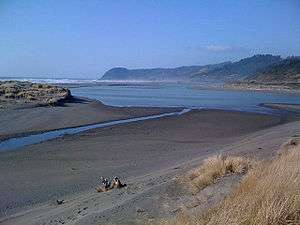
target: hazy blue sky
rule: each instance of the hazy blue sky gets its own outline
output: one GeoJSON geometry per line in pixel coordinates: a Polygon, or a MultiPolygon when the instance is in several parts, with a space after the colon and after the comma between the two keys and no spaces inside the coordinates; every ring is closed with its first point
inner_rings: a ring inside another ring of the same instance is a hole
{"type": "Polygon", "coordinates": [[[95,78],[101,76],[106,70],[116,66],[124,66],[130,68],[171,67],[183,65],[199,65],[237,59],[257,53],[265,53],[280,54],[286,56],[291,54],[300,55],[300,0],[267,0],[247,1],[237,0],[233,1],[227,0],[214,1],[186,0],[144,1],[140,0],[132,1],[111,0],[105,1],[93,0],[0,0],[0,76],[14,76],[95,78]]]}

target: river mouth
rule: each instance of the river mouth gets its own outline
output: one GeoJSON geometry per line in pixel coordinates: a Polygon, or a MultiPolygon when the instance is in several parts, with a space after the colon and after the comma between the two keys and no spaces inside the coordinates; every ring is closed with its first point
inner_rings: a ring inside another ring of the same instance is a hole
{"type": "Polygon", "coordinates": [[[268,93],[245,91],[211,90],[204,90],[191,87],[181,86],[137,86],[131,86],[127,87],[121,86],[96,86],[94,87],[87,87],[71,88],[73,96],[82,96],[87,98],[99,100],[105,104],[111,106],[115,106],[128,107],[132,106],[153,107],[180,107],[185,109],[178,112],[166,113],[148,116],[104,122],[72,128],[65,128],[24,136],[12,138],[0,142],[0,152],[5,152],[10,151],[21,150],[23,147],[62,137],[66,135],[72,135],[97,128],[103,128],[118,125],[170,116],[179,116],[194,109],[213,109],[228,110],[257,113],[279,115],[283,113],[278,110],[260,106],[263,102],[299,104],[299,95],[294,95],[278,93],[268,93]]]}
{"type": "Polygon", "coordinates": [[[191,111],[193,109],[183,109],[183,110],[175,112],[158,114],[154,115],[138,117],[127,119],[116,120],[108,122],[104,122],[91,125],[87,125],[73,128],[65,128],[52,131],[45,132],[31,135],[20,137],[11,138],[0,142],[0,152],[4,152],[21,150],[23,147],[31,145],[40,143],[46,141],[62,137],[66,135],[72,135],[87,131],[93,129],[99,128],[103,128],[135,122],[161,118],[164,117],[175,116],[179,116],[186,113],[191,111]]]}
{"type": "Polygon", "coordinates": [[[73,96],[79,96],[88,98],[98,100],[106,105],[118,107],[169,107],[192,108],[218,109],[225,110],[233,110],[260,113],[265,113],[271,111],[268,109],[260,106],[261,103],[275,103],[300,104],[299,93],[297,94],[278,92],[251,91],[247,90],[243,90],[239,91],[235,90],[202,88],[191,85],[175,84],[169,85],[165,84],[157,85],[144,84],[134,85],[135,84],[125,85],[120,84],[115,86],[106,85],[75,87],[70,88],[71,92],[73,96]]]}

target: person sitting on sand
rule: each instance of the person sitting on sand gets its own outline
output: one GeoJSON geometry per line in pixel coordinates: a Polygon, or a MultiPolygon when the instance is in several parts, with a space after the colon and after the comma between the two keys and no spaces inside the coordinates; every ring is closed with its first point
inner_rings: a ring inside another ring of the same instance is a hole
{"type": "Polygon", "coordinates": [[[112,188],[111,186],[111,182],[109,182],[107,178],[101,177],[101,182],[103,186],[96,188],[97,192],[105,192],[112,188]]]}
{"type": "Polygon", "coordinates": [[[120,180],[119,181],[118,177],[115,177],[112,182],[112,188],[122,188],[128,186],[126,184],[122,184],[120,180]]]}

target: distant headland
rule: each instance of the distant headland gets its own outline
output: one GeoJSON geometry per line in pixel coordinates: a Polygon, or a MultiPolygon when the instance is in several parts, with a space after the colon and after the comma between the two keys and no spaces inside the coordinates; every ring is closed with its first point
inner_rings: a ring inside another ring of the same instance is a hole
{"type": "Polygon", "coordinates": [[[263,54],[245,58],[235,62],[228,62],[199,66],[185,66],[173,68],[132,69],[128,69],[123,67],[116,67],[106,71],[100,80],[117,81],[117,80],[128,81],[134,80],[139,81],[166,82],[202,82],[214,84],[226,84],[226,87],[231,86],[235,88],[238,87],[245,88],[250,86],[257,87],[264,85],[286,87],[293,89],[298,89],[300,85],[300,57],[295,56],[284,58],[278,55],[263,54]]]}

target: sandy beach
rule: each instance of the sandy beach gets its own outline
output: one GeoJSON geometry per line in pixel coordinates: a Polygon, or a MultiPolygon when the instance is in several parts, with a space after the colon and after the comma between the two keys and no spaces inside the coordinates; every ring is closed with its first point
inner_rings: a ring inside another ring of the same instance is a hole
{"type": "Polygon", "coordinates": [[[37,105],[30,105],[30,107],[25,106],[17,109],[0,109],[0,141],[8,138],[20,136],[64,128],[75,127],[109,121],[144,116],[170,112],[179,111],[179,108],[161,108],[155,107],[151,108],[141,107],[113,107],[105,105],[99,101],[92,100],[84,98],[73,97],[60,106],[51,107],[51,106],[46,107],[44,106],[40,107],[37,105]]]}
{"type": "MultiPolygon", "coordinates": [[[[252,155],[264,157],[273,155],[272,147],[280,145],[284,139],[299,133],[300,123],[296,121],[284,124],[285,119],[278,116],[231,111],[213,110],[194,110],[186,114],[179,116],[174,116],[93,130],[75,135],[67,136],[26,147],[20,151],[1,153],[0,158],[0,192],[5,194],[0,195],[0,220],[2,224],[106,224],[112,222],[119,224],[133,224],[142,218],[154,216],[172,214],[172,207],[156,206],[162,197],[171,193],[166,189],[171,179],[198,164],[207,156],[221,152],[252,155]],[[117,176],[128,184],[128,188],[106,193],[96,193],[94,189],[100,182],[100,176],[110,177],[117,176]],[[66,203],[59,206],[55,203],[57,199],[64,199],[66,203]]],[[[87,100],[77,103],[68,103],[66,107],[23,109],[19,112],[11,112],[5,118],[1,116],[1,125],[24,110],[29,110],[42,116],[36,121],[31,113],[10,122],[14,123],[13,129],[8,131],[1,126],[1,137],[14,136],[28,132],[37,132],[65,127],[79,126],[83,124],[129,117],[159,113],[175,109],[145,108],[125,108],[109,107],[97,102],[87,100]],[[30,120],[35,122],[28,129],[25,124],[30,120]],[[46,123],[42,117],[49,118],[46,123]],[[68,118],[62,123],[62,118],[68,118]]]]}
{"type": "Polygon", "coordinates": [[[300,1],[188,1],[82,1],[0,1],[0,37],[0,225],[292,225],[300,225],[300,1]]]}

